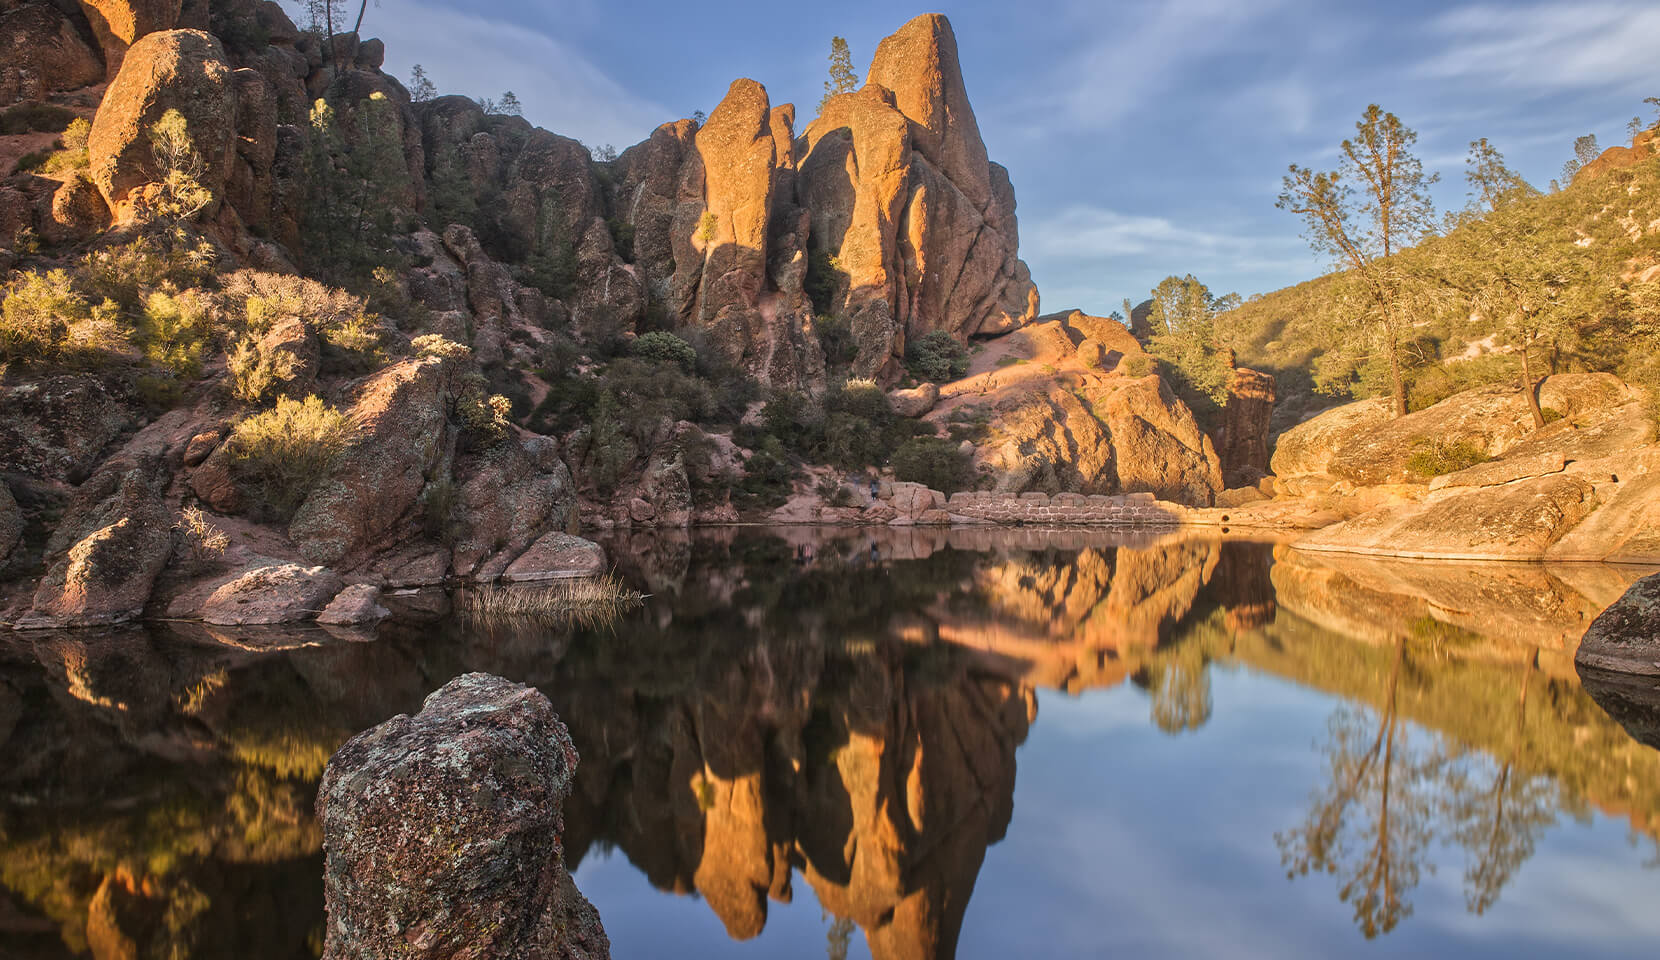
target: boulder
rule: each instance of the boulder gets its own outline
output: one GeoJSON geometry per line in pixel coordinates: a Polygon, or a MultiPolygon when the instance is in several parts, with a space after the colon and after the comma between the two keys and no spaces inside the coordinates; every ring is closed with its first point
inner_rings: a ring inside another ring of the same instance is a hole
{"type": "Polygon", "coordinates": [[[273,563],[258,567],[222,585],[209,596],[199,613],[201,619],[209,624],[234,625],[288,623],[314,619],[343,588],[339,575],[324,567],[307,567],[293,563],[273,563]]]}
{"type": "Polygon", "coordinates": [[[133,214],[132,191],[161,179],[151,147],[150,129],[168,110],[176,109],[184,116],[193,146],[205,164],[199,181],[216,199],[222,196],[233,156],[237,101],[230,68],[218,39],[207,33],[193,30],[166,30],[144,36],[128,50],[121,72],[111,82],[93,122],[89,144],[90,176],[119,221],[133,214]]]}
{"type": "Polygon", "coordinates": [[[914,388],[891,391],[887,396],[896,415],[908,418],[921,417],[933,409],[940,397],[940,389],[937,383],[927,382],[914,388]]]}
{"type": "Polygon", "coordinates": [[[132,47],[140,38],[156,31],[166,31],[178,26],[183,5],[182,0],[79,0],[80,6],[103,50],[108,78],[116,77],[132,47]]]}
{"type": "Polygon", "coordinates": [[[127,621],[142,613],[156,580],[173,554],[173,516],[162,501],[172,476],[164,459],[149,450],[129,450],[141,445],[139,438],[109,460],[76,491],[75,498],[48,540],[45,554],[48,567],[34,594],[34,613],[61,625],[93,625],[127,621]]]}
{"type": "Polygon", "coordinates": [[[86,176],[76,175],[67,180],[53,193],[50,222],[45,225],[48,239],[56,243],[72,243],[96,236],[110,225],[110,210],[97,187],[86,176]]]}
{"type": "Polygon", "coordinates": [[[416,716],[399,715],[347,742],[330,760],[319,789],[318,805],[325,850],[325,901],[329,919],[323,955],[326,960],[387,958],[522,957],[598,960],[609,957],[609,943],[597,913],[576,888],[564,866],[562,805],[571,792],[578,758],[567,731],[540,692],[487,674],[469,674],[453,680],[429,696],[416,716]]]}
{"type": "Polygon", "coordinates": [[[472,468],[472,473],[459,488],[455,510],[464,531],[453,546],[453,571],[458,575],[494,579],[504,567],[549,528],[563,529],[574,507],[571,478],[566,466],[554,457],[550,469],[541,469],[515,439],[509,438],[485,453],[472,468]]]}
{"type": "Polygon", "coordinates": [[[350,413],[357,430],[352,444],[334,461],[300,506],[289,526],[289,534],[308,561],[332,566],[397,538],[427,484],[448,454],[451,433],[444,410],[445,381],[452,369],[445,360],[406,359],[372,374],[357,387],[350,413]]]}
{"type": "Polygon", "coordinates": [[[4,566],[14,548],[20,540],[25,527],[23,514],[6,484],[0,480],[0,569],[4,566]]]}
{"type": "Polygon", "coordinates": [[[54,5],[43,3],[21,5],[0,14],[0,107],[17,100],[39,99],[51,91],[70,90],[101,82],[106,76],[102,57],[86,43],[72,21],[54,5]]]}
{"type": "Polygon", "coordinates": [[[1650,676],[1660,676],[1660,573],[1638,581],[1617,601],[1598,616],[1584,636],[1576,654],[1576,664],[1581,667],[1650,676]]]}
{"type": "Polygon", "coordinates": [[[373,584],[354,584],[340,591],[317,616],[317,622],[327,625],[357,625],[375,622],[390,615],[390,611],[380,605],[381,589],[373,584]]]}
{"type": "Polygon", "coordinates": [[[1150,492],[1162,500],[1197,506],[1209,506],[1215,494],[1224,488],[1221,465],[1209,437],[1201,431],[1194,416],[1159,377],[1153,376],[1132,380],[1094,404],[1095,415],[1104,423],[1111,441],[1118,491],[1129,493],[1150,492]]]}
{"type": "Polygon", "coordinates": [[[585,539],[560,532],[552,532],[541,537],[513,562],[502,575],[502,579],[512,582],[523,582],[596,576],[607,571],[606,553],[599,545],[585,539]]]}
{"type": "MultiPolygon", "coordinates": [[[[1407,467],[1413,455],[1427,443],[1444,440],[1467,443],[1489,458],[1504,456],[1536,432],[1526,399],[1516,387],[1501,385],[1462,392],[1425,409],[1397,418],[1391,418],[1383,401],[1366,400],[1327,411],[1283,434],[1274,458],[1274,473],[1280,476],[1323,475],[1360,486],[1423,480],[1407,467]]],[[[1549,376],[1540,387],[1540,405],[1571,421],[1583,417],[1599,419],[1631,402],[1631,389],[1610,374],[1580,373],[1549,376]]]]}

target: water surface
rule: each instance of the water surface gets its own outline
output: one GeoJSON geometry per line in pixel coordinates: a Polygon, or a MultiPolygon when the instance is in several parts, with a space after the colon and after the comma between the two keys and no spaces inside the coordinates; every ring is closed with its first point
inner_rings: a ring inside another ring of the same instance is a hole
{"type": "MultiPolygon", "coordinates": [[[[404,599],[401,620],[372,633],[179,627],[13,637],[0,651],[0,956],[313,957],[322,946],[321,857],[312,800],[326,757],[351,734],[405,711],[456,674],[479,669],[537,685],[567,722],[582,758],[567,813],[566,853],[579,885],[600,910],[618,957],[1328,956],[1362,948],[1376,955],[1652,957],[1660,937],[1660,757],[1602,710],[1571,668],[1573,640],[1639,569],[1434,564],[1314,557],[1264,545],[1042,530],[868,532],[797,529],[624,537],[607,543],[626,578],[653,595],[644,608],[608,630],[465,624],[439,594],[404,599]]],[[[1622,718],[1642,729],[1647,690],[1622,699],[1622,718]]]]}

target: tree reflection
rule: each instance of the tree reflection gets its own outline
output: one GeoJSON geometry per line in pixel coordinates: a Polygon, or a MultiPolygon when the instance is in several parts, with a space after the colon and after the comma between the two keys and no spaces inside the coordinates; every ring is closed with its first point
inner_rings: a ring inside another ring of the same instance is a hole
{"type": "Polygon", "coordinates": [[[1419,881],[1424,854],[1433,838],[1432,826],[1438,775],[1446,759],[1435,752],[1416,751],[1395,708],[1406,651],[1404,639],[1397,640],[1381,712],[1343,705],[1329,721],[1330,737],[1325,749],[1331,777],[1324,791],[1316,795],[1308,820],[1300,826],[1275,837],[1291,877],[1312,872],[1334,874],[1339,880],[1339,897],[1354,908],[1355,921],[1367,938],[1391,931],[1413,909],[1407,896],[1419,881]]]}

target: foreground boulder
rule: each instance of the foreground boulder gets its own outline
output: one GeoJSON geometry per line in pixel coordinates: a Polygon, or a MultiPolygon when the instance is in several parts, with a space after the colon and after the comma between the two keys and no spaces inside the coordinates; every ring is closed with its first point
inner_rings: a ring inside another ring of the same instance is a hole
{"type": "Polygon", "coordinates": [[[329,960],[392,958],[607,958],[610,946],[597,913],[576,888],[564,866],[562,805],[571,792],[578,757],[567,731],[544,696],[533,689],[485,674],[469,674],[453,680],[429,696],[417,716],[400,715],[350,740],[330,759],[320,787],[317,812],[324,832],[327,935],[323,956],[329,960]]]}
{"type": "Polygon", "coordinates": [[[210,624],[233,625],[288,623],[316,618],[342,589],[343,584],[337,573],[322,567],[306,567],[292,563],[277,563],[258,567],[221,586],[209,597],[201,611],[202,620],[210,624]]]}
{"type": "Polygon", "coordinates": [[[1633,674],[1660,676],[1660,575],[1653,575],[1639,581],[1594,621],[1582,640],[1576,656],[1576,664],[1581,667],[1633,674]]]}

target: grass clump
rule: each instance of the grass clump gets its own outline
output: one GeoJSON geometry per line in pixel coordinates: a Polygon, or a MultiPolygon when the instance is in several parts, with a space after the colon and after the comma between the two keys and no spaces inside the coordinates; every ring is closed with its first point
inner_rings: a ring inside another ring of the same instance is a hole
{"type": "Polygon", "coordinates": [[[239,482],[247,485],[259,503],[259,511],[281,521],[289,520],[334,458],[347,448],[355,433],[348,417],[314,395],[300,401],[281,397],[273,408],[239,421],[228,441],[233,460],[233,469],[239,482]]]}
{"type": "Polygon", "coordinates": [[[590,629],[609,626],[644,602],[645,596],[627,586],[612,573],[604,576],[561,580],[533,586],[502,586],[488,585],[462,595],[457,606],[468,619],[486,625],[502,625],[517,621],[550,622],[575,625],[590,629]]]}
{"type": "Polygon", "coordinates": [[[1422,440],[1407,461],[1407,469],[1421,477],[1428,478],[1454,473],[1489,461],[1490,457],[1477,445],[1467,440],[1439,438],[1422,440]]]}

